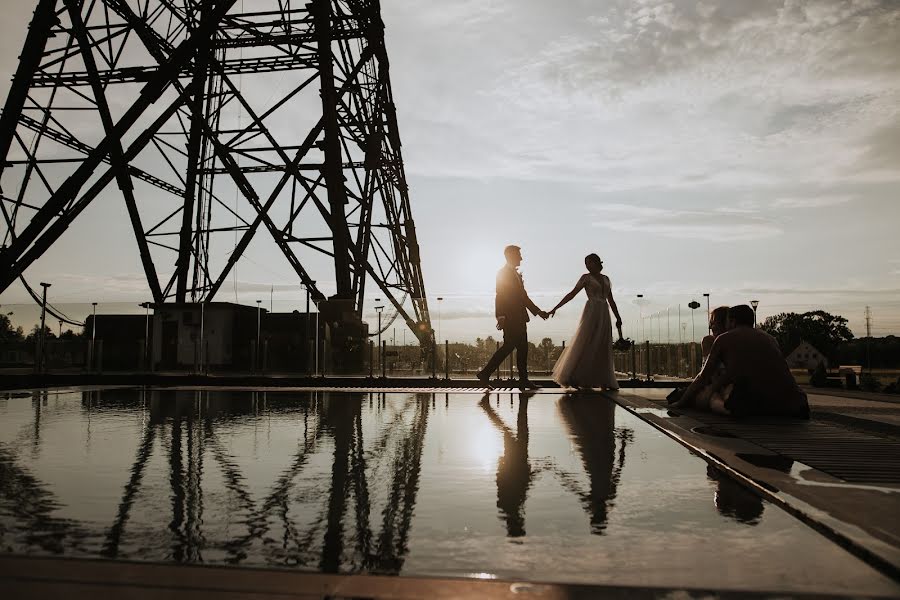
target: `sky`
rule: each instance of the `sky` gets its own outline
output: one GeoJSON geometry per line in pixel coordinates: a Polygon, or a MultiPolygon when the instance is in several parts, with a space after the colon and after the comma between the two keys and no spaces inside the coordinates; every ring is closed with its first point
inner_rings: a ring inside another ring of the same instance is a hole
{"type": "MultiPolygon", "coordinates": [[[[760,315],[822,308],[847,317],[856,335],[865,334],[864,309],[871,305],[875,335],[900,334],[900,201],[900,4],[891,0],[677,1],[381,0],[405,165],[432,313],[440,318],[441,337],[461,340],[498,333],[492,327],[494,274],[502,264],[502,247],[513,242],[523,247],[523,272],[529,293],[542,308],[551,308],[584,272],[583,257],[593,251],[603,257],[629,335],[636,316],[663,312],[709,293],[713,306],[760,300],[760,315]]],[[[52,280],[58,302],[139,302],[148,296],[136,252],[111,253],[99,243],[84,243],[88,233],[74,231],[29,271],[29,278],[52,280]]],[[[248,304],[275,285],[274,309],[292,309],[301,297],[287,265],[261,248],[249,268],[239,269],[233,296],[248,304]]],[[[0,26],[0,96],[5,97],[33,4],[14,0],[0,26]]],[[[550,321],[531,324],[531,338],[566,339],[575,327],[584,300],[575,300],[550,321]]],[[[0,295],[0,305],[25,302],[25,293],[16,285],[0,295]]],[[[123,210],[120,233],[103,233],[114,246],[130,244],[123,210]]]]}

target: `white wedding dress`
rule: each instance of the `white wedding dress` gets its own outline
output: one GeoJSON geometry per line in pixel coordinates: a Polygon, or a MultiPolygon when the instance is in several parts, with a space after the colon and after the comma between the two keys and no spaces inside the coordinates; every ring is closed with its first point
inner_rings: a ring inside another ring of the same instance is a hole
{"type": "Polygon", "coordinates": [[[610,279],[603,274],[598,278],[590,274],[584,274],[579,281],[588,296],[581,318],[569,345],[559,358],[553,370],[552,379],[563,387],[602,387],[610,389],[619,389],[615,374],[612,351],[612,324],[609,305],[607,300],[610,288],[610,279]]]}

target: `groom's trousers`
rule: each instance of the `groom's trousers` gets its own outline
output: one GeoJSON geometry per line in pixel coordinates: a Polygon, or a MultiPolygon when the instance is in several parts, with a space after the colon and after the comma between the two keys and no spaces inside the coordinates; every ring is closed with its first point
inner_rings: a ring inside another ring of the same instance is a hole
{"type": "Polygon", "coordinates": [[[528,379],[528,373],[527,364],[528,354],[527,323],[508,324],[504,329],[504,339],[503,343],[497,350],[482,371],[485,375],[492,375],[505,359],[510,355],[514,349],[517,353],[517,368],[520,379],[528,379]]]}

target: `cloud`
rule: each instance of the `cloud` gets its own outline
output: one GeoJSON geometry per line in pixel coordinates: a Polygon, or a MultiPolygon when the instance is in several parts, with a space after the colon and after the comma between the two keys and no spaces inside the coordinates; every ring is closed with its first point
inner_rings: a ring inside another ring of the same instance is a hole
{"type": "Polygon", "coordinates": [[[853,195],[825,195],[821,196],[799,197],[784,197],[775,199],[772,203],[772,208],[792,209],[815,208],[819,208],[843,204],[855,199],[853,195]]]}
{"type": "Polygon", "coordinates": [[[589,182],[604,192],[654,186],[665,189],[861,182],[900,180],[899,135],[893,135],[900,95],[900,11],[892,1],[760,0],[752,2],[614,1],[601,5],[572,3],[550,16],[539,3],[522,2],[502,16],[516,32],[516,39],[497,42],[496,32],[457,23],[434,35],[463,35],[477,30],[482,36],[457,56],[459,62],[437,62],[446,83],[462,72],[456,87],[412,110],[433,127],[432,144],[410,158],[414,173],[589,182]]]}
{"type": "Polygon", "coordinates": [[[740,212],[732,213],[660,208],[612,203],[598,206],[593,209],[593,225],[617,231],[633,232],[674,238],[704,240],[714,242],[726,242],[756,240],[780,235],[784,232],[777,224],[770,220],[740,212]]]}

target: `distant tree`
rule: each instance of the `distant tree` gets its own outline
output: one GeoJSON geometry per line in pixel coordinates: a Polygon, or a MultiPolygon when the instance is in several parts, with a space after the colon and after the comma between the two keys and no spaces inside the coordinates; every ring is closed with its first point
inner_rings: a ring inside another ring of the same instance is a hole
{"type": "MultiPolygon", "coordinates": [[[[40,331],[40,326],[37,324],[35,324],[31,331],[25,338],[25,341],[30,342],[34,342],[39,335],[40,331]]],[[[45,334],[44,339],[56,339],[56,337],[49,326],[45,325],[44,332],[45,334]]]]}
{"type": "Polygon", "coordinates": [[[893,369],[900,368],[900,337],[890,335],[885,337],[857,338],[841,346],[837,353],[839,364],[856,364],[874,368],[884,368],[893,369]]]}
{"type": "Polygon", "coordinates": [[[775,337],[785,355],[789,354],[803,341],[807,341],[831,359],[834,359],[840,346],[853,339],[853,335],[847,326],[847,319],[820,310],[801,313],[783,313],[766,318],[759,327],[775,337]]]}
{"type": "Polygon", "coordinates": [[[9,342],[22,341],[24,338],[24,332],[22,327],[14,328],[8,315],[2,314],[0,317],[0,342],[9,342]]]}
{"type": "Polygon", "coordinates": [[[79,339],[83,337],[83,332],[79,333],[75,333],[71,328],[63,332],[59,339],[64,340],[75,340],[79,339]]]}
{"type": "Polygon", "coordinates": [[[539,349],[542,354],[545,364],[549,365],[550,361],[555,349],[555,346],[551,338],[545,337],[540,341],[539,349]]]}

